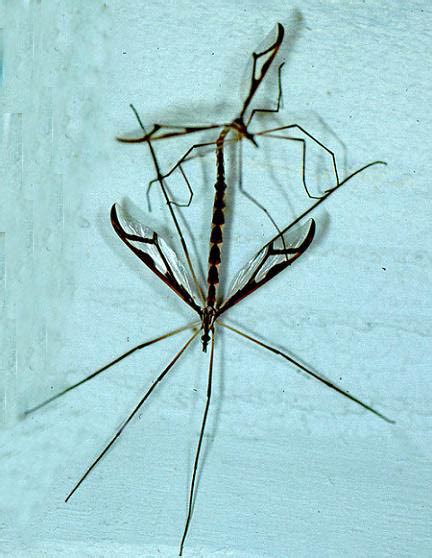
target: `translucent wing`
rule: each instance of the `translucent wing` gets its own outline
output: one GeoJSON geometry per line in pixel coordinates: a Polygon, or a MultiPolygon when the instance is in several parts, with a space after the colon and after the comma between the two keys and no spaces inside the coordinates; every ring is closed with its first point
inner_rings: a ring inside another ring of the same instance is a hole
{"type": "Polygon", "coordinates": [[[250,76],[249,81],[249,92],[244,102],[240,117],[243,117],[251,101],[269,69],[281,46],[284,36],[284,27],[278,22],[275,29],[266,38],[260,46],[257,52],[253,52],[251,61],[247,71],[250,76]]]}
{"type": "Polygon", "coordinates": [[[292,231],[290,230],[278,236],[273,240],[266,244],[245,267],[241,269],[234,279],[233,283],[226,299],[222,304],[218,312],[219,315],[226,310],[231,307],[271,279],[295,261],[308,247],[311,243],[315,232],[315,221],[312,219],[302,226],[292,231]]]}
{"type": "Polygon", "coordinates": [[[115,231],[121,239],[141,260],[148,267],[186,302],[201,315],[201,308],[193,284],[186,270],[175,253],[166,242],[155,232],[137,221],[125,216],[119,205],[115,204],[111,210],[111,222],[115,231]]]}

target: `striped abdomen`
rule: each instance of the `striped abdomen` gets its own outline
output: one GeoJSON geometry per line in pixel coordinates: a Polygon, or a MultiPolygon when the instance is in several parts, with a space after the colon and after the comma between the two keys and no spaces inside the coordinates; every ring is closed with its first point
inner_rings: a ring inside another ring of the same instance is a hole
{"type": "Polygon", "coordinates": [[[219,282],[219,268],[221,261],[221,252],[223,240],[224,211],[225,205],[224,201],[225,191],[227,186],[225,182],[223,145],[227,131],[223,130],[218,139],[216,146],[217,179],[215,185],[215,192],[211,228],[209,257],[208,262],[208,288],[206,304],[211,307],[215,307],[217,290],[219,282]]]}

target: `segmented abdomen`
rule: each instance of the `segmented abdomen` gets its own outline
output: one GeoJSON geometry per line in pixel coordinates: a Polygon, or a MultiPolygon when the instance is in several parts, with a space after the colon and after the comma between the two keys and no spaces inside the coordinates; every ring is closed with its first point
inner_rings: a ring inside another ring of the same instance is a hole
{"type": "Polygon", "coordinates": [[[214,308],[216,301],[217,288],[219,283],[219,268],[221,261],[221,252],[223,240],[224,211],[225,205],[224,201],[225,191],[227,187],[225,180],[224,165],[223,143],[226,133],[223,131],[219,137],[216,146],[217,172],[217,179],[215,185],[215,196],[214,198],[210,240],[210,246],[208,262],[208,288],[206,304],[214,308]]]}

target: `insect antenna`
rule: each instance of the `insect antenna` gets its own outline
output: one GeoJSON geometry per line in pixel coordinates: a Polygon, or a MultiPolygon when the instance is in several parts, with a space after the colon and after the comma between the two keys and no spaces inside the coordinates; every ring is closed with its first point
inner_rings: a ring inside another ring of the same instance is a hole
{"type": "Polygon", "coordinates": [[[214,329],[212,332],[208,374],[207,387],[206,402],[200,430],[199,438],[194,460],[192,476],[190,486],[187,513],[187,515],[179,550],[179,556],[183,555],[183,549],[188,532],[193,512],[197,475],[203,439],[210,405],[212,389],[213,364],[214,358],[214,329]]]}
{"type": "Polygon", "coordinates": [[[218,320],[218,324],[227,329],[269,351],[281,357],[290,362],[309,376],[312,377],[336,392],[345,397],[387,422],[394,425],[395,421],[387,417],[359,399],[353,396],[324,377],[312,371],[290,356],[286,353],[280,350],[275,347],[263,342],[252,336],[236,328],[218,320]]]}
{"type": "Polygon", "coordinates": [[[117,431],[110,441],[83,474],[65,499],[65,502],[68,502],[72,495],[75,493],[82,483],[105,455],[120,436],[126,427],[142,406],[156,387],[163,379],[199,333],[199,329],[197,329],[184,345],[181,348],[174,357],[159,375],[141,399],[135,406],[131,412],[124,421],[121,427],[117,431]]]}
{"type": "Polygon", "coordinates": [[[23,414],[26,416],[34,412],[39,410],[55,400],[92,379],[126,358],[135,352],[151,345],[175,335],[183,331],[196,327],[196,324],[189,324],[171,331],[149,341],[140,344],[134,347],[103,366],[99,368],[81,380],[70,386],[69,386],[46,400],[27,410],[23,414]]]}

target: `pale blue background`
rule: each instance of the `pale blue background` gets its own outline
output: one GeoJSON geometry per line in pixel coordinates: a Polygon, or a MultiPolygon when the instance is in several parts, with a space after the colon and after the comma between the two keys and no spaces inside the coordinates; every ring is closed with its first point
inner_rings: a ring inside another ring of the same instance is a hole
{"type": "MultiPolygon", "coordinates": [[[[7,556],[176,556],[185,513],[187,488],[205,393],[206,359],[195,346],[68,505],[62,500],[181,342],[179,338],[132,357],[94,382],[23,421],[19,413],[143,340],[191,320],[187,308],[129,254],[112,232],[107,214],[112,203],[125,198],[145,212],[144,183],[154,175],[145,148],[117,145],[113,136],[136,127],[127,103],[134,102],[147,124],[159,119],[198,122],[230,119],[239,107],[239,91],[249,54],[278,20],[286,25],[289,47],[283,82],[286,105],[278,123],[298,121],[332,145],[347,172],[379,157],[389,166],[372,169],[336,195],[317,215],[319,234],[313,247],[296,265],[230,314],[233,321],[292,353],[398,421],[396,426],[387,425],[305,378],[275,358],[227,335],[218,338],[215,390],[205,461],[185,556],[249,557],[254,556],[431,556],[431,476],[431,243],[431,9],[428,2],[237,2],[27,1],[1,4],[3,48],[2,123],[2,201],[0,208],[1,367],[4,423],[0,453],[0,554],[7,556]]],[[[281,194],[282,176],[268,178],[276,170],[289,173],[298,167],[298,155],[274,151],[269,174],[264,147],[250,164],[248,187],[269,202],[281,225],[296,214],[296,205],[281,194]]],[[[234,271],[273,233],[264,219],[234,192],[229,258],[234,271]]],[[[213,168],[210,159],[192,173],[197,201],[186,215],[204,259],[213,168]]],[[[169,235],[169,225],[156,195],[149,223],[169,235]]],[[[163,161],[176,160],[184,147],[160,146],[163,161]]]]}

